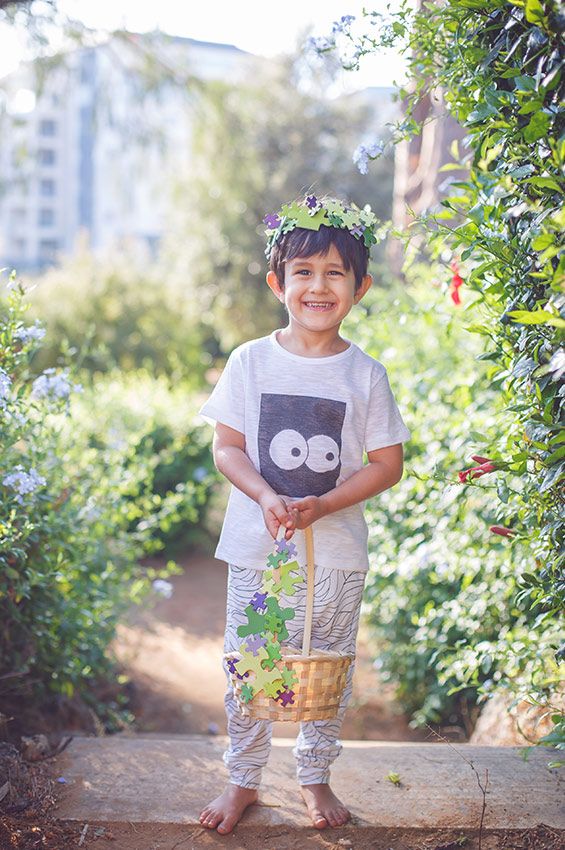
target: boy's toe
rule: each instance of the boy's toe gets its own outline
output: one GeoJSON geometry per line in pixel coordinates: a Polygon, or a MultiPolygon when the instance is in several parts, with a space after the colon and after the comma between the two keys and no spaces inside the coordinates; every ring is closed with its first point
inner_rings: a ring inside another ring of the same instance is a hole
{"type": "Polygon", "coordinates": [[[217,825],[217,831],[223,834],[227,834],[231,832],[237,822],[237,818],[233,816],[227,816],[217,825]]]}
{"type": "Polygon", "coordinates": [[[313,809],[311,815],[312,821],[315,827],[320,829],[325,827],[329,824],[326,818],[319,809],[313,809]]]}

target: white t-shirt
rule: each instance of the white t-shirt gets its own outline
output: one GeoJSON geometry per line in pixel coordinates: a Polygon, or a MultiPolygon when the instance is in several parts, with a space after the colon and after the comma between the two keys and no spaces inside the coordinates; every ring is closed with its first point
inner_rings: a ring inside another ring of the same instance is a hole
{"type": "MultiPolygon", "coordinates": [[[[277,341],[276,330],[269,335],[244,343],[233,351],[213,391],[199,412],[205,419],[218,421],[244,434],[246,453],[255,467],[277,494],[293,498],[323,494],[339,485],[363,466],[363,452],[407,441],[411,435],[402,418],[390,387],[386,368],[352,342],[345,351],[325,357],[306,357],[289,352],[277,341]]],[[[215,555],[226,562],[253,569],[267,569],[266,559],[275,543],[265,525],[262,511],[256,502],[232,485],[222,529],[215,555]]],[[[369,567],[367,548],[368,529],[363,514],[364,501],[320,518],[313,525],[315,565],[329,568],[366,571],[369,567]]],[[[292,538],[297,548],[299,563],[305,563],[304,533],[297,529],[292,538]]]]}

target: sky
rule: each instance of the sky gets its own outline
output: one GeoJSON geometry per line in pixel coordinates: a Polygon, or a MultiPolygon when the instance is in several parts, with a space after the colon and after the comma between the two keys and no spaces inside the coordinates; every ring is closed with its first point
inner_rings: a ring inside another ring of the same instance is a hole
{"type": "MultiPolygon", "coordinates": [[[[57,5],[61,11],[91,27],[107,30],[122,28],[143,32],[158,28],[168,33],[200,40],[232,44],[251,53],[268,56],[294,49],[307,31],[314,36],[328,35],[331,31],[332,23],[343,15],[354,15],[360,22],[362,8],[367,5],[367,0],[289,0],[277,3],[264,0],[247,0],[237,3],[230,0],[202,3],[181,3],[177,0],[144,0],[71,0],[59,0],[57,5]]],[[[341,83],[344,90],[352,90],[371,85],[390,86],[403,80],[403,66],[401,57],[388,51],[382,55],[362,58],[359,72],[343,71],[341,83]]],[[[22,42],[15,39],[13,30],[0,25],[0,77],[14,69],[20,59],[24,57],[22,42]]],[[[386,11],[386,2],[377,0],[369,5],[370,9],[386,11]]]]}

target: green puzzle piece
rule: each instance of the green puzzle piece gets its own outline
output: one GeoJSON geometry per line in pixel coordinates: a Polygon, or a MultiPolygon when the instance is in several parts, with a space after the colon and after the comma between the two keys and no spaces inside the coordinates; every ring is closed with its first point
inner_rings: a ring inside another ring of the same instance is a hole
{"type": "Polygon", "coordinates": [[[282,609],[280,607],[277,599],[271,596],[266,599],[265,603],[268,610],[266,617],[270,614],[275,615],[279,620],[283,621],[279,631],[277,633],[277,637],[279,642],[283,641],[288,639],[288,632],[285,621],[295,618],[295,613],[294,609],[289,607],[282,609]]]}
{"type": "Polygon", "coordinates": [[[297,682],[298,684],[298,678],[295,673],[292,669],[285,666],[280,670],[283,680],[284,684],[288,689],[292,689],[297,682]]]}
{"type": "Polygon", "coordinates": [[[281,621],[279,628],[277,632],[279,641],[288,639],[288,632],[284,621],[294,618],[295,613],[294,609],[289,607],[281,609],[277,600],[274,596],[270,596],[264,601],[268,611],[260,615],[250,604],[244,609],[249,623],[241,625],[237,628],[237,633],[239,637],[245,637],[252,634],[258,634],[272,631],[267,624],[278,625],[273,622],[272,614],[281,621]]]}
{"type": "Polygon", "coordinates": [[[275,664],[275,661],[281,659],[280,646],[280,642],[271,641],[266,644],[265,648],[268,654],[268,659],[263,660],[263,665],[266,669],[271,670],[275,664]]]}
{"type": "Polygon", "coordinates": [[[294,576],[289,575],[292,572],[296,572],[300,569],[297,561],[293,561],[286,564],[282,564],[279,569],[280,576],[278,581],[275,585],[273,591],[276,595],[282,591],[287,595],[294,595],[296,591],[295,585],[298,584],[303,583],[303,579],[300,575],[294,576]]]}
{"type": "Polygon", "coordinates": [[[260,664],[267,658],[267,653],[262,647],[258,656],[253,656],[252,653],[242,652],[242,658],[234,665],[236,670],[240,675],[244,675],[247,671],[255,673],[252,685],[255,693],[265,689],[265,685],[274,685],[276,682],[280,687],[284,681],[278,669],[268,670],[264,669],[260,664]]]}
{"type": "Polygon", "coordinates": [[[247,684],[243,684],[241,691],[241,697],[242,701],[246,703],[252,700],[254,694],[254,690],[251,686],[247,684]]]}
{"type": "Polygon", "coordinates": [[[280,691],[284,690],[283,684],[283,680],[279,679],[278,681],[269,682],[264,685],[263,689],[265,694],[270,697],[276,698],[279,692],[280,691]]]}
{"type": "Polygon", "coordinates": [[[248,623],[242,625],[237,628],[237,633],[239,637],[244,637],[251,634],[258,634],[263,632],[266,630],[265,623],[265,614],[260,614],[254,609],[253,605],[248,605],[245,609],[245,613],[248,619],[248,623]]]}

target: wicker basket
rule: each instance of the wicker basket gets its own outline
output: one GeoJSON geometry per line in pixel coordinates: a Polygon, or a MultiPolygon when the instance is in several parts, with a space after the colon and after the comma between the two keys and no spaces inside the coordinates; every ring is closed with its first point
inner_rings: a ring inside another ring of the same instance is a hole
{"type": "MultiPolygon", "coordinates": [[[[346,681],[346,673],[355,656],[328,650],[310,649],[314,592],[314,554],[312,528],[308,527],[305,531],[307,558],[307,591],[305,621],[302,653],[295,648],[282,645],[280,649],[282,658],[274,663],[278,670],[284,667],[290,668],[299,680],[292,687],[293,703],[284,705],[259,690],[248,703],[242,699],[242,689],[245,683],[253,684],[253,678],[241,679],[235,672],[230,675],[242,715],[260,719],[283,721],[307,721],[329,719],[336,716],[346,681]]],[[[238,651],[224,654],[225,660],[237,661],[243,657],[238,651]]]]}

